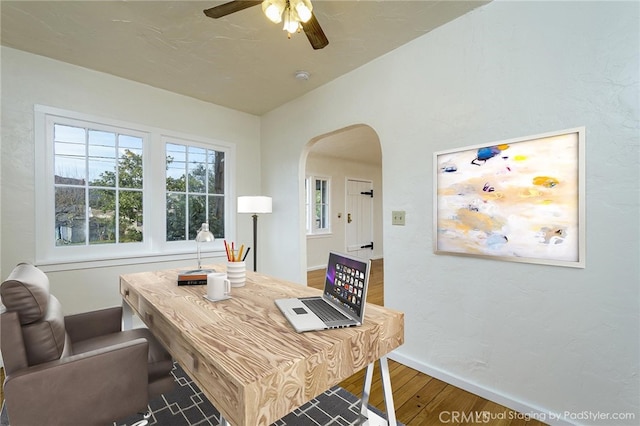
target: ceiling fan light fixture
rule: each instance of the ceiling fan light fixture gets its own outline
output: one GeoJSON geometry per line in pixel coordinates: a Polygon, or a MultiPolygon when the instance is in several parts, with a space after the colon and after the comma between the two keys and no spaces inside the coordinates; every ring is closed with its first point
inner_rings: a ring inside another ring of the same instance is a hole
{"type": "Polygon", "coordinates": [[[308,22],[312,15],[312,10],[313,8],[310,0],[289,0],[294,3],[296,3],[294,7],[298,15],[300,21],[305,23],[308,22]]]}
{"type": "Polygon", "coordinates": [[[296,11],[287,5],[284,12],[284,23],[283,30],[287,31],[290,35],[300,30],[300,20],[296,11]]]}
{"type": "Polygon", "coordinates": [[[286,4],[286,0],[264,0],[262,3],[262,8],[265,15],[270,21],[277,24],[282,22],[282,15],[284,11],[286,4]]]}
{"type": "Polygon", "coordinates": [[[303,31],[314,50],[322,49],[327,46],[329,42],[318,21],[312,11],[313,7],[310,0],[232,0],[220,5],[207,9],[203,11],[207,17],[215,19],[221,18],[233,13],[261,4],[263,12],[268,19],[275,23],[280,23],[284,19],[284,28],[288,33],[288,39],[294,33],[299,33],[303,31]]]}

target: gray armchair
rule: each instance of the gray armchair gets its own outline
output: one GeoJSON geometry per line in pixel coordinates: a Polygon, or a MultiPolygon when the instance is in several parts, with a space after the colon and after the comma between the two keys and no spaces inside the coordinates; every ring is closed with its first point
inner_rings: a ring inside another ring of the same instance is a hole
{"type": "Polygon", "coordinates": [[[6,377],[4,384],[5,403],[11,426],[54,425],[102,425],[147,410],[148,399],[173,389],[172,358],[147,329],[121,330],[122,307],[118,307],[64,317],[59,301],[49,293],[49,279],[40,269],[28,264],[19,264],[0,287],[0,295],[6,310],[0,317],[1,327],[1,348],[6,377]]]}

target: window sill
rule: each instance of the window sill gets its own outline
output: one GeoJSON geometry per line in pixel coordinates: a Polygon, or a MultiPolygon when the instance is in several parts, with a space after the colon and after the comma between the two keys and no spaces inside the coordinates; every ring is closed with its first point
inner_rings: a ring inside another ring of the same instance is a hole
{"type": "MultiPolygon", "coordinates": [[[[78,260],[68,259],[50,260],[37,262],[37,266],[45,272],[57,272],[119,266],[163,262],[191,260],[196,261],[196,255],[195,251],[187,253],[160,253],[133,255],[129,255],[125,257],[118,257],[94,259],[82,259],[78,260]]],[[[202,251],[201,256],[202,259],[219,259],[226,262],[226,253],[222,250],[215,250],[211,251],[202,251]]]]}
{"type": "Polygon", "coordinates": [[[308,234],[306,235],[307,239],[326,238],[332,237],[333,235],[333,233],[329,231],[329,232],[320,233],[308,234]]]}

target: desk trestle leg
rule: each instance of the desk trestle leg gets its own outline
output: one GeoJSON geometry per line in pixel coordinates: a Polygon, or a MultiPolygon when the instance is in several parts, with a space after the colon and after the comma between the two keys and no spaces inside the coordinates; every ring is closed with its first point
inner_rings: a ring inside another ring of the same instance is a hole
{"type": "Polygon", "coordinates": [[[361,401],[360,416],[360,424],[367,425],[374,425],[385,424],[391,426],[397,426],[388,364],[386,355],[379,359],[380,367],[387,418],[386,422],[374,413],[368,410],[368,404],[369,400],[374,368],[374,363],[368,365],[366,371],[361,401]]]}
{"type": "Polygon", "coordinates": [[[123,311],[122,316],[122,330],[131,330],[133,327],[133,310],[125,300],[123,298],[122,307],[123,311]]]}

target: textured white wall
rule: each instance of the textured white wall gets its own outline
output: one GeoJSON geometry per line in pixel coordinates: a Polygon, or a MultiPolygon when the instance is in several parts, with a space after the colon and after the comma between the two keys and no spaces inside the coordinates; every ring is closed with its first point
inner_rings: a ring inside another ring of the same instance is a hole
{"type": "MultiPolygon", "coordinates": [[[[1,263],[3,278],[21,261],[33,262],[35,257],[34,212],[35,188],[34,165],[34,104],[38,104],[165,129],[174,132],[222,140],[236,144],[237,167],[236,188],[238,194],[259,192],[260,161],[259,154],[259,117],[231,110],[123,79],[8,48],[2,47],[1,79],[2,89],[2,195],[1,233],[2,256],[1,263]]],[[[71,313],[120,304],[118,277],[121,273],[150,269],[189,266],[193,263],[184,261],[144,264],[122,267],[98,268],[49,273],[52,291],[61,301],[66,313],[71,313]]],[[[247,241],[251,240],[250,218],[238,217],[238,238],[247,241]]]]}
{"type": "Polygon", "coordinates": [[[569,413],[564,422],[612,424],[608,421],[571,418],[571,413],[635,412],[635,420],[615,424],[636,424],[640,418],[639,363],[639,257],[639,142],[638,138],[639,2],[517,2],[495,1],[426,35],[385,56],[262,117],[262,185],[274,198],[274,213],[269,219],[266,242],[273,249],[264,256],[265,271],[296,281],[303,281],[305,248],[300,217],[299,158],[306,143],[316,136],[356,123],[369,124],[379,135],[383,153],[385,304],[405,311],[406,342],[394,356],[416,367],[520,409],[569,413]],[[434,255],[432,251],[432,155],[436,151],[571,128],[586,125],[586,269],[579,269],[434,255]],[[407,210],[406,227],[391,227],[390,210],[407,210]],[[289,242],[277,252],[279,241],[289,242]]]}

